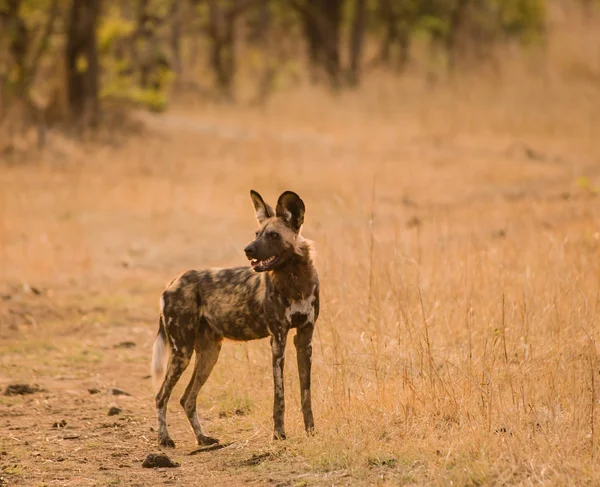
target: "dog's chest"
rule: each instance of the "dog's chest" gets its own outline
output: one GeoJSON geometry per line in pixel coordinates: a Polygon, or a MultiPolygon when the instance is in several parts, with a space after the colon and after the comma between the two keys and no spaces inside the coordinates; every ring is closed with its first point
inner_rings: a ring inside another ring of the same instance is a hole
{"type": "Polygon", "coordinates": [[[287,322],[293,327],[298,327],[308,323],[314,323],[314,308],[315,296],[313,295],[308,298],[299,300],[291,300],[285,310],[285,317],[287,322]]]}

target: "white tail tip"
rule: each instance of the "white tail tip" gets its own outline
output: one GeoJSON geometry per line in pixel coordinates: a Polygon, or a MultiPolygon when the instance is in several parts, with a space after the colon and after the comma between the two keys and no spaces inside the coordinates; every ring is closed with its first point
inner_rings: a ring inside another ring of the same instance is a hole
{"type": "Polygon", "coordinates": [[[165,373],[166,363],[168,355],[164,336],[160,332],[157,336],[153,346],[153,351],[151,372],[153,383],[153,387],[156,393],[161,386],[165,373]]]}

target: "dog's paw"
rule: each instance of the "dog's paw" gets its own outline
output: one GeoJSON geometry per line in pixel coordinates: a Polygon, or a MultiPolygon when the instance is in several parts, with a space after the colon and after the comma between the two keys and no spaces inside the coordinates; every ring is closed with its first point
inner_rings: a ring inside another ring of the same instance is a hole
{"type": "Polygon", "coordinates": [[[197,442],[199,446],[206,446],[215,444],[219,444],[219,440],[215,438],[203,435],[197,438],[197,442]]]}
{"type": "Polygon", "coordinates": [[[284,440],[286,439],[286,435],[284,431],[282,430],[275,430],[273,435],[273,439],[276,440],[284,440]]]}
{"type": "Polygon", "coordinates": [[[175,444],[173,440],[169,437],[165,437],[167,438],[159,438],[159,446],[169,448],[175,448],[175,444]]]}

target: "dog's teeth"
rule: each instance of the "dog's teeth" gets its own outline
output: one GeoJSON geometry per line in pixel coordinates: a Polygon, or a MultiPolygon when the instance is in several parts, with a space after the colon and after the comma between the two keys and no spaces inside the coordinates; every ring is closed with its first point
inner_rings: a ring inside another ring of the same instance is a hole
{"type": "Polygon", "coordinates": [[[253,259],[250,264],[254,267],[259,266],[263,266],[268,264],[274,261],[275,260],[275,256],[272,256],[266,259],[262,260],[253,259]]]}

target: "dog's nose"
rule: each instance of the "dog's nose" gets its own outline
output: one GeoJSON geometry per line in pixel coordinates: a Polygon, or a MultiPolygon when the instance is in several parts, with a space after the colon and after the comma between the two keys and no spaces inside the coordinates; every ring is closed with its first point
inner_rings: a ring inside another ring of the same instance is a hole
{"type": "Polygon", "coordinates": [[[250,257],[254,257],[255,252],[255,248],[254,245],[250,244],[244,248],[244,251],[247,257],[252,258],[250,257]]]}

